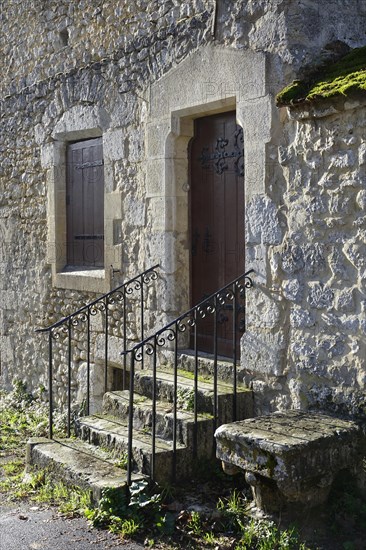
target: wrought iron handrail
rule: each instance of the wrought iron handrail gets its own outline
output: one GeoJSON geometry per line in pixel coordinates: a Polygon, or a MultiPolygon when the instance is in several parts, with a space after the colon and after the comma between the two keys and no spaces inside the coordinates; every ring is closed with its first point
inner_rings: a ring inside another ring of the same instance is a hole
{"type": "MultiPolygon", "coordinates": [[[[104,312],[105,316],[104,347],[104,387],[107,392],[108,358],[108,331],[109,325],[108,306],[123,302],[123,333],[122,338],[124,349],[126,349],[127,337],[126,300],[136,291],[140,293],[140,339],[144,340],[144,286],[157,279],[158,275],[156,270],[161,266],[157,264],[87,304],[60,320],[46,327],[38,329],[34,332],[49,334],[49,358],[48,365],[49,397],[49,438],[53,439],[53,340],[59,340],[62,333],[67,336],[68,346],[67,371],[67,432],[69,437],[71,432],[71,389],[72,367],[72,329],[82,323],[86,323],[87,329],[86,333],[87,339],[86,347],[87,353],[86,414],[89,414],[90,404],[90,377],[91,355],[91,328],[90,323],[91,317],[97,315],[98,312],[104,312]]],[[[125,357],[123,367],[123,385],[125,385],[127,363],[125,357]]]]}
{"type": "Polygon", "coordinates": [[[238,357],[237,340],[237,331],[245,332],[245,291],[253,286],[253,282],[250,276],[255,271],[251,269],[209,296],[153,334],[144,339],[130,349],[121,352],[121,357],[130,357],[130,378],[127,463],[127,483],[131,484],[132,474],[133,409],[135,378],[135,362],[143,362],[144,353],[152,358],[152,422],[151,433],[152,437],[151,470],[150,474],[153,480],[155,476],[156,423],[157,377],[157,350],[167,344],[174,345],[173,384],[173,453],[172,478],[175,478],[177,442],[177,406],[178,372],[178,342],[179,334],[184,333],[189,329],[193,330],[194,372],[194,432],[193,453],[195,457],[197,453],[198,389],[198,336],[197,329],[199,321],[210,315],[214,318],[213,346],[213,369],[214,373],[213,386],[213,409],[214,429],[218,418],[218,335],[219,313],[227,302],[231,302],[233,311],[232,322],[232,347],[233,385],[232,420],[236,421],[237,399],[237,361],[238,357]],[[239,314],[241,318],[239,323],[239,314]]]}
{"type": "Polygon", "coordinates": [[[149,273],[154,272],[153,276],[149,280],[145,280],[146,283],[157,278],[155,270],[161,266],[157,264],[152,267],[146,270],[140,274],[131,279],[112,290],[104,294],[98,298],[82,307],[76,311],[49,326],[39,329],[34,332],[46,332],[63,324],[80,314],[89,308],[104,300],[114,294],[121,290],[125,287],[130,285],[134,282],[140,282],[141,278],[145,276],[149,273]]]}

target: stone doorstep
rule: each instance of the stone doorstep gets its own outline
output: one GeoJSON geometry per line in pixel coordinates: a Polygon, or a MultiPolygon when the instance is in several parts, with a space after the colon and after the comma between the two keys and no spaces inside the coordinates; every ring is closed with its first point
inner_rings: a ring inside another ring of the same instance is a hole
{"type": "MultiPolygon", "coordinates": [[[[91,490],[93,501],[98,502],[101,498],[103,489],[110,488],[118,490],[127,491],[127,475],[125,471],[114,465],[103,451],[83,441],[70,439],[50,440],[46,438],[31,438],[27,443],[27,467],[34,466],[41,468],[50,468],[55,477],[72,485],[91,490]]],[[[144,474],[133,474],[132,481],[137,481],[145,478],[144,474]]]]}
{"type": "MultiPolygon", "coordinates": [[[[128,446],[128,427],[127,423],[115,418],[100,415],[98,416],[85,417],[78,420],[78,435],[82,440],[87,441],[92,445],[104,447],[114,451],[127,452],[128,446]]],[[[142,430],[134,429],[132,441],[132,455],[135,468],[144,474],[151,475],[152,453],[152,435],[142,430]]],[[[159,482],[165,482],[171,478],[173,463],[173,443],[156,437],[155,458],[155,481],[159,482]]],[[[188,477],[190,470],[190,464],[192,457],[192,451],[182,444],[177,444],[176,452],[177,474],[182,477],[188,477]]]]}
{"type": "MultiPolygon", "coordinates": [[[[233,416],[233,389],[231,385],[218,381],[217,389],[218,393],[218,425],[232,420],[233,416]]],[[[173,402],[174,390],[174,378],[172,370],[163,370],[159,369],[157,372],[156,383],[156,389],[157,399],[169,402],[173,402]]],[[[213,379],[198,380],[198,412],[212,414],[213,410],[214,391],[213,390],[213,379]]],[[[237,389],[237,406],[236,417],[240,419],[249,418],[253,416],[253,395],[250,389],[239,386],[237,389]]],[[[135,372],[135,389],[138,393],[151,398],[152,394],[153,377],[151,371],[147,370],[141,370],[135,372]]],[[[178,389],[182,394],[194,391],[194,379],[190,376],[184,376],[181,372],[177,378],[178,389]]]]}
{"type": "MultiPolygon", "coordinates": [[[[108,392],[104,395],[103,404],[103,413],[107,415],[111,415],[125,422],[129,421],[128,420],[130,406],[129,399],[130,394],[128,390],[122,391],[108,392]]],[[[156,401],[156,435],[164,440],[173,440],[173,430],[174,416],[172,403],[156,401]]],[[[152,411],[153,407],[152,400],[145,396],[134,394],[133,418],[134,428],[139,430],[146,429],[151,433],[152,421],[152,411]]],[[[192,447],[193,434],[194,428],[194,413],[177,408],[177,438],[178,442],[187,446],[192,447]]],[[[197,424],[198,439],[200,443],[204,443],[208,447],[207,452],[212,452],[213,430],[213,420],[212,415],[198,415],[197,424]]]]}
{"type": "Polygon", "coordinates": [[[296,411],[286,411],[220,426],[216,431],[217,457],[222,460],[224,467],[229,473],[236,469],[244,470],[248,482],[252,487],[257,506],[266,510],[274,510],[286,503],[305,503],[312,507],[325,501],[334,478],[342,469],[354,470],[359,468],[366,450],[366,437],[362,430],[355,422],[344,420],[321,414],[296,411]]]}

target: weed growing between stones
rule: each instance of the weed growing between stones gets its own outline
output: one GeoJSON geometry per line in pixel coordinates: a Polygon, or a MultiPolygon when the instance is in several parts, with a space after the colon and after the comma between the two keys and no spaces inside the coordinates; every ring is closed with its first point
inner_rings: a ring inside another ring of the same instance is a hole
{"type": "Polygon", "coordinates": [[[108,528],[112,533],[117,533],[123,538],[131,536],[144,531],[149,531],[149,534],[172,534],[174,529],[174,522],[173,515],[169,512],[163,510],[161,494],[153,491],[146,480],[142,480],[132,483],[129,492],[129,497],[123,492],[119,490],[109,489],[105,489],[99,502],[97,508],[90,508],[85,511],[85,515],[91,522],[96,527],[108,528]]]}
{"type": "MultiPolygon", "coordinates": [[[[8,393],[0,393],[0,494],[3,498],[3,502],[9,502],[27,499],[38,504],[57,505],[60,511],[70,516],[82,514],[84,509],[90,505],[90,493],[75,487],[71,488],[60,482],[53,480],[52,472],[42,471],[37,471],[25,473],[25,460],[26,442],[31,437],[47,435],[48,425],[48,405],[43,398],[45,391],[42,386],[36,394],[28,393],[26,385],[19,379],[13,381],[13,390],[8,393]]],[[[65,436],[65,416],[55,411],[55,434],[60,437],[65,436]]]]}
{"type": "MultiPolygon", "coordinates": [[[[29,393],[24,383],[20,380],[14,380],[12,392],[6,393],[0,393],[0,495],[4,495],[4,500],[10,501],[24,498],[35,493],[32,483],[23,483],[25,464],[25,458],[26,442],[30,437],[46,435],[48,424],[48,405],[43,401],[44,388],[41,387],[36,395],[29,393]]],[[[60,433],[60,427],[63,421],[59,414],[56,421],[58,433],[60,433]]]]}
{"type": "MultiPolygon", "coordinates": [[[[1,426],[0,436],[1,448],[1,456],[8,452],[13,448],[18,448],[20,441],[26,442],[28,438],[33,437],[46,436],[48,432],[48,403],[44,400],[45,389],[42,385],[34,395],[27,391],[27,385],[20,379],[13,380],[13,389],[10,393],[0,392],[0,404],[1,426]]],[[[65,436],[66,419],[66,415],[55,411],[54,416],[54,425],[55,435],[60,436],[65,436]]]]}
{"type": "Polygon", "coordinates": [[[188,535],[196,541],[197,547],[205,546],[209,548],[244,550],[309,550],[308,546],[299,540],[299,536],[294,528],[281,530],[272,521],[252,519],[249,514],[250,501],[239,491],[235,489],[225,498],[218,498],[217,511],[210,519],[194,511],[190,513],[185,529],[188,535]]]}
{"type": "Polygon", "coordinates": [[[186,388],[179,388],[177,391],[177,406],[183,410],[192,412],[194,409],[194,390],[186,388]]]}
{"type": "Polygon", "coordinates": [[[115,466],[124,470],[127,470],[128,460],[128,455],[127,451],[123,451],[104,446],[100,445],[99,448],[104,452],[107,457],[115,466]]]}

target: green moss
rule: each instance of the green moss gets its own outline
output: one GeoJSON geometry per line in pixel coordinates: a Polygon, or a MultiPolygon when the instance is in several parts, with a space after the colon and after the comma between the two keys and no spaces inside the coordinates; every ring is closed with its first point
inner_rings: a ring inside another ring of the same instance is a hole
{"type": "Polygon", "coordinates": [[[347,96],[354,92],[362,93],[366,93],[366,47],[361,47],[353,50],[336,62],[313,73],[306,79],[302,81],[295,81],[291,84],[285,87],[276,97],[277,106],[289,105],[303,101],[311,101],[319,99],[340,96],[347,96]]]}
{"type": "Polygon", "coordinates": [[[270,477],[273,477],[275,466],[276,468],[277,462],[274,456],[273,455],[269,455],[267,460],[266,467],[268,470],[270,477]]]}

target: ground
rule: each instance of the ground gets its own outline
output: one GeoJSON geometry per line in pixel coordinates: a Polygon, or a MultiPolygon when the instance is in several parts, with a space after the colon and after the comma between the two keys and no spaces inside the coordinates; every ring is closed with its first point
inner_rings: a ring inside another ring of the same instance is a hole
{"type": "Polygon", "coordinates": [[[0,550],[27,550],[31,549],[48,550],[64,550],[68,548],[72,550],[85,550],[91,546],[95,550],[103,550],[111,548],[122,547],[126,550],[139,550],[145,546],[128,541],[123,542],[118,535],[105,531],[94,529],[90,526],[85,518],[69,518],[62,515],[53,507],[38,507],[28,502],[14,506],[0,507],[0,550]]]}
{"type": "Polygon", "coordinates": [[[27,395],[20,385],[9,395],[0,397],[0,550],[40,549],[45,550],[62,550],[68,546],[71,550],[83,550],[91,545],[96,549],[120,547],[130,550],[153,548],[164,550],[175,549],[213,548],[223,550],[364,550],[366,537],[366,499],[352,484],[350,479],[345,478],[335,488],[327,506],[319,510],[305,510],[296,518],[284,514],[275,518],[265,517],[254,510],[249,489],[241,474],[235,477],[225,476],[218,464],[198,469],[195,480],[190,480],[182,486],[149,489],[141,494],[140,502],[150,501],[148,506],[135,506],[133,513],[126,511],[125,503],[114,503],[106,498],[105,505],[93,510],[85,492],[67,488],[50,480],[44,471],[24,478],[26,440],[31,435],[38,435],[45,425],[44,418],[45,407],[40,400],[27,395]],[[153,495],[161,490],[161,497],[156,501],[153,495]],[[100,529],[92,527],[92,523],[104,528],[100,529]],[[115,533],[107,532],[108,525],[115,533]],[[118,516],[118,507],[124,512],[118,516]],[[85,513],[89,518],[89,522],[84,518],[85,513]]]}

